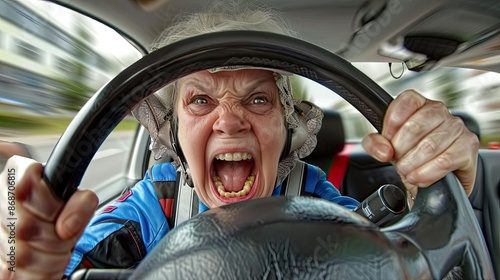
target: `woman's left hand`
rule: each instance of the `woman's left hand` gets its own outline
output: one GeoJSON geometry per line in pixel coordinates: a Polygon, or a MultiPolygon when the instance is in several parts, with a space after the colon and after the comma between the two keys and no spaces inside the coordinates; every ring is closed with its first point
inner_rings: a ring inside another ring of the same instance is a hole
{"type": "Polygon", "coordinates": [[[450,114],[444,103],[427,99],[414,91],[405,91],[398,96],[389,106],[384,119],[382,134],[375,133],[367,135],[363,140],[362,145],[370,155],[383,162],[392,162],[411,194],[415,196],[417,191],[417,187],[426,187],[439,180],[450,172],[454,172],[462,184],[467,195],[471,194],[475,181],[479,143],[477,136],[468,130],[461,119],[450,114]]]}

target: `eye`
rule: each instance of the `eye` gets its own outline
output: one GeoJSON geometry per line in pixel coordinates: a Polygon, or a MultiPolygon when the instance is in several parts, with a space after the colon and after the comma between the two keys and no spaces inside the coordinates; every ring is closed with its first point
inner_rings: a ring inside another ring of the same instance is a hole
{"type": "Polygon", "coordinates": [[[252,102],[254,104],[264,104],[268,102],[266,98],[262,97],[257,97],[253,99],[252,102]]]}
{"type": "Polygon", "coordinates": [[[210,96],[202,94],[197,94],[199,95],[195,95],[190,98],[188,104],[187,102],[187,107],[190,112],[196,115],[203,115],[207,114],[213,110],[216,106],[215,102],[211,98],[210,96]]]}
{"type": "Polygon", "coordinates": [[[207,97],[203,96],[197,96],[193,98],[191,102],[193,104],[200,105],[207,104],[208,102],[207,97]]]}
{"type": "Polygon", "coordinates": [[[246,108],[250,111],[257,114],[264,114],[273,108],[274,103],[272,98],[274,98],[268,94],[260,92],[253,95],[249,97],[250,98],[246,101],[247,103],[246,108]]]}

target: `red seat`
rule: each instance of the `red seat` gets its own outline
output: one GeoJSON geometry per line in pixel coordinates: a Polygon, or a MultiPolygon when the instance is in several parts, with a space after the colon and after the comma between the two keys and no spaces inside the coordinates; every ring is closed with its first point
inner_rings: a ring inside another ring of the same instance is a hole
{"type": "Polygon", "coordinates": [[[316,147],[312,153],[303,160],[319,167],[327,174],[327,179],[339,189],[340,189],[347,167],[349,159],[349,153],[353,146],[345,143],[345,134],[341,116],[338,112],[331,110],[324,110],[324,116],[321,128],[317,136],[318,142],[316,147]]]}

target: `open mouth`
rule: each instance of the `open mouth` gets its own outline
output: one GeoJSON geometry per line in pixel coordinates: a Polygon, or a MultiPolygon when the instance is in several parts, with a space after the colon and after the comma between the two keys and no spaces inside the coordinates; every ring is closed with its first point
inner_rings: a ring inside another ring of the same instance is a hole
{"type": "Polygon", "coordinates": [[[216,155],[213,164],[213,173],[212,177],[213,183],[218,193],[221,198],[240,198],[244,199],[248,197],[252,190],[252,187],[255,182],[254,161],[251,154],[244,152],[237,152],[233,153],[223,153],[216,155]]]}

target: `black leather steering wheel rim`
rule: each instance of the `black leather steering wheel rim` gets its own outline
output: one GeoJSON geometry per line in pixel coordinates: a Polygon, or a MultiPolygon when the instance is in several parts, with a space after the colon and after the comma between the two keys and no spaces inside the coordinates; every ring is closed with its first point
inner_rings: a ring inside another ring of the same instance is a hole
{"type": "MultiPolygon", "coordinates": [[[[112,129],[141,101],[157,89],[179,78],[194,72],[219,66],[246,65],[284,70],[313,80],[335,91],[355,107],[380,131],[385,110],[393,98],[365,75],[343,59],[325,50],[300,40],[275,34],[251,31],[228,31],[194,37],[162,48],[146,56],[126,69],[104,87],[84,106],[58,142],[45,167],[44,177],[57,196],[66,201],[77,188],[84,173],[94,154],[112,129]]],[[[442,277],[454,264],[450,259],[441,257],[445,253],[455,253],[459,250],[468,264],[467,274],[473,278],[486,278],[492,275],[492,267],[480,229],[465,195],[456,178],[450,175],[429,188],[420,190],[415,206],[409,215],[390,228],[383,229],[383,232],[400,234],[420,249],[428,260],[434,261],[429,266],[432,277],[442,277]],[[436,219],[449,225],[442,238],[430,242],[419,233],[437,230],[443,226],[435,224],[436,219]],[[460,226],[468,226],[474,236],[470,237],[470,231],[460,230],[460,226]]]]}
{"type": "Polygon", "coordinates": [[[102,88],[82,107],[56,145],[45,166],[45,177],[57,195],[66,201],[76,189],[92,157],[110,132],[132,109],[136,105],[155,90],[177,79],[194,72],[219,66],[246,65],[280,69],[311,79],[333,90],[359,110],[374,126],[377,130],[381,131],[384,112],[392,98],[377,84],[345,60],[319,47],[300,40],[276,34],[252,31],[228,31],[190,38],[155,51],[128,67],[102,88]]]}

